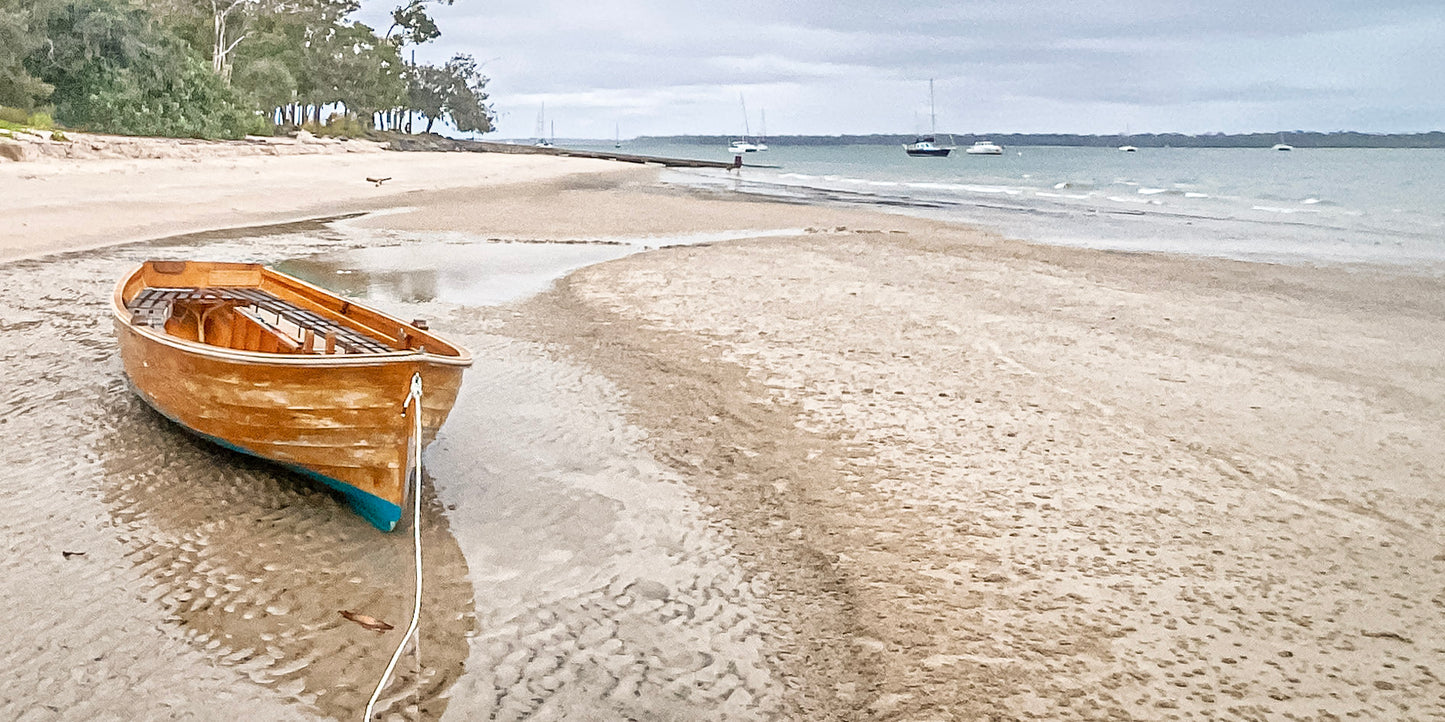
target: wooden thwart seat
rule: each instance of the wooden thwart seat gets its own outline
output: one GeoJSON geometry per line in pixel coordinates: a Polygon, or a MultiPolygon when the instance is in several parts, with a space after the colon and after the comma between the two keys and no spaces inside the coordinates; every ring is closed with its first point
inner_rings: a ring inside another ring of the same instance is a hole
{"type": "MultiPolygon", "coordinates": [[[[176,302],[204,302],[231,303],[241,307],[250,307],[267,312],[294,325],[304,333],[304,340],[294,340],[252,312],[238,314],[261,331],[275,338],[277,352],[305,352],[310,349],[312,338],[324,338],[325,353],[388,353],[396,350],[392,345],[280,298],[262,289],[242,287],[198,288],[174,288],[153,287],[144,289],[127,304],[135,323],[163,329],[176,302]]],[[[268,350],[268,343],[258,346],[258,350],[268,350]]]]}

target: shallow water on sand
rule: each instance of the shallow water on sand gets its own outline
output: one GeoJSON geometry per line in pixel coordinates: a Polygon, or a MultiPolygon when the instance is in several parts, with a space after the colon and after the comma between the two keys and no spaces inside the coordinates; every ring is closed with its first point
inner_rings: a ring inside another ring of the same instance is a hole
{"type": "Polygon", "coordinates": [[[147,407],[125,386],[107,304],[114,280],[143,259],[182,257],[269,262],[403,316],[432,318],[432,328],[469,346],[476,357],[450,420],[428,451],[422,526],[426,559],[420,676],[407,655],[382,700],[389,713],[454,718],[557,718],[580,713],[607,718],[738,719],[777,717],[782,699],[768,661],[768,626],[759,587],[728,553],[728,530],[709,520],[690,492],[647,454],[607,382],[536,347],[495,333],[497,311],[482,306],[536,292],[565,271],[659,243],[519,244],[456,236],[415,238],[349,229],[343,223],[204,235],[0,266],[1,435],[0,534],[8,546],[0,595],[0,664],[11,670],[0,694],[0,716],[8,718],[212,716],[226,710],[271,719],[359,716],[410,614],[410,532],[377,533],[325,488],[272,465],[226,451],[186,434],[147,407]],[[343,608],[386,620],[398,629],[376,634],[341,618],[343,608]]]}

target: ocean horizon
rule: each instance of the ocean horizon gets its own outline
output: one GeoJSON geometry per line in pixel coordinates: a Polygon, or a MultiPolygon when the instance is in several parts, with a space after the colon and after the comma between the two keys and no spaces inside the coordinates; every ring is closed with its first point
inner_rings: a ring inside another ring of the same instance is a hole
{"type": "MultiPolygon", "coordinates": [[[[1445,191],[1445,149],[1319,148],[1283,152],[1257,148],[1140,148],[1136,153],[1097,147],[1007,146],[1000,156],[970,156],[959,149],[948,158],[912,158],[898,146],[868,144],[848,146],[775,146],[764,152],[747,154],[741,174],[712,169],[669,169],[664,175],[665,183],[791,201],[858,205],[982,226],[1009,236],[1041,243],[1124,251],[1163,252],[1274,263],[1378,264],[1433,274],[1445,273],[1445,207],[1437,201],[1445,191]]],[[[623,142],[625,153],[729,161],[727,147],[690,144],[623,142]]]]}

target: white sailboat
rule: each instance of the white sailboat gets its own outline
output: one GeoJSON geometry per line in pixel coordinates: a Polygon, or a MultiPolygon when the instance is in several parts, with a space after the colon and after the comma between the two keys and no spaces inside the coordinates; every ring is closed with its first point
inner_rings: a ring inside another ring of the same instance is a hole
{"type": "Polygon", "coordinates": [[[1280,142],[1272,146],[1272,150],[1279,151],[1294,151],[1294,146],[1284,143],[1284,135],[1282,131],[1279,135],[1279,140],[1280,142]]]}
{"type": "Polygon", "coordinates": [[[549,148],[553,147],[553,143],[548,139],[544,133],[546,127],[544,122],[545,110],[545,103],[542,103],[538,116],[536,124],[536,130],[537,140],[534,145],[538,147],[549,148]]]}
{"type": "MultiPolygon", "coordinates": [[[[1118,150],[1124,152],[1137,152],[1138,148],[1136,146],[1125,143],[1118,147],[1118,150]]],[[[1131,135],[1128,127],[1126,124],[1126,129],[1123,134],[1120,135],[1120,141],[1126,141],[1131,135]]]]}
{"type": "Polygon", "coordinates": [[[729,153],[738,154],[763,151],[768,149],[767,145],[761,142],[753,142],[749,141],[750,129],[748,124],[748,120],[745,103],[740,93],[740,103],[742,107],[744,123],[744,133],[741,139],[731,141],[728,147],[729,153]]]}

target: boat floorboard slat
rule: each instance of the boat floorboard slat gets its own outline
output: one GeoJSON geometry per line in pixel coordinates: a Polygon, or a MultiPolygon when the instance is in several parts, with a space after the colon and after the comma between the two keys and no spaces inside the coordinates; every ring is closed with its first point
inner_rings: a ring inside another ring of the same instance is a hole
{"type": "Polygon", "coordinates": [[[387,353],[397,349],[377,339],[280,298],[265,290],[257,288],[150,287],[144,289],[126,305],[132,311],[156,311],[175,301],[207,300],[244,301],[287,320],[301,328],[310,330],[319,336],[334,335],[337,345],[345,351],[365,353],[387,353]]]}

